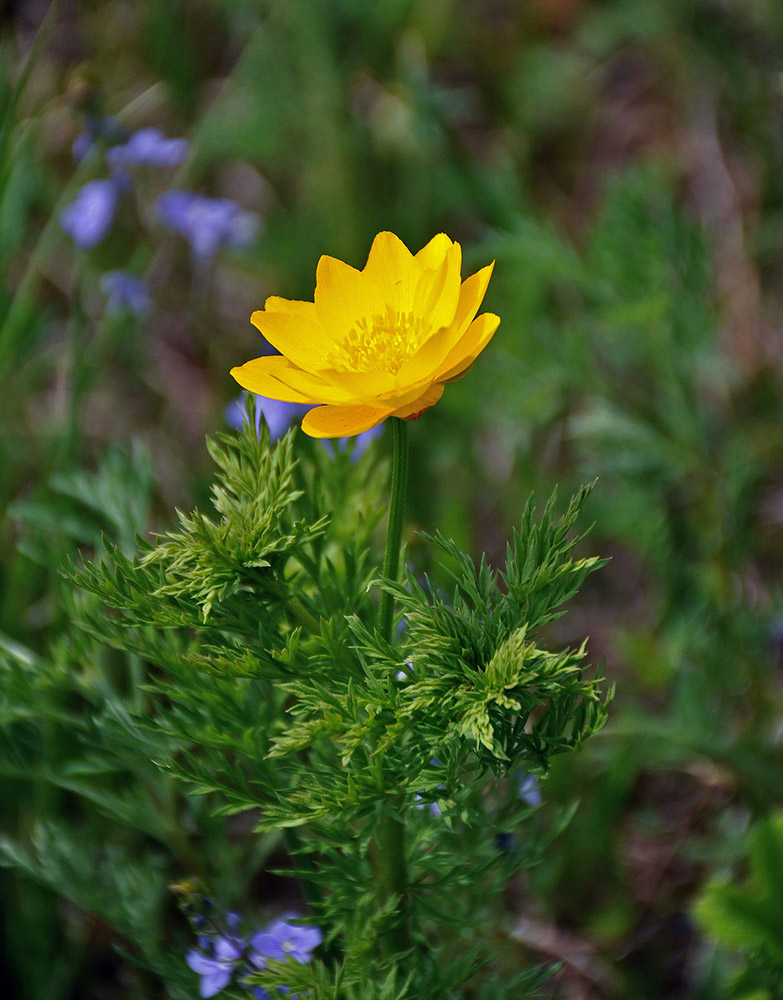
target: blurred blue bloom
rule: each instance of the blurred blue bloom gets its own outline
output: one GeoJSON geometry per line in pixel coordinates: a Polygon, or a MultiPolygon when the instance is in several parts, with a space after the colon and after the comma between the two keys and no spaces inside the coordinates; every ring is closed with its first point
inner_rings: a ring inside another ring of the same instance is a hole
{"type": "MultiPolygon", "coordinates": [[[[255,419],[256,435],[260,436],[260,422],[263,417],[269,429],[271,442],[275,442],[285,434],[287,430],[312,407],[308,404],[302,404],[283,402],[255,394],[255,419]]],[[[344,451],[351,440],[355,442],[351,457],[351,461],[358,461],[373,441],[383,433],[383,423],[352,438],[339,438],[338,443],[339,451],[344,451]]],[[[224,411],[224,419],[228,425],[238,430],[243,427],[245,399],[249,393],[245,393],[227,405],[224,411]]],[[[332,449],[332,442],[324,439],[321,444],[328,449],[332,449]]]]}
{"type": "Polygon", "coordinates": [[[319,928],[314,926],[302,926],[291,924],[285,919],[279,919],[271,924],[266,930],[257,932],[250,938],[250,945],[253,950],[250,955],[250,960],[259,968],[265,968],[265,958],[282,960],[289,956],[301,964],[309,963],[312,959],[312,950],[322,943],[323,936],[319,928]]]}
{"type": "Polygon", "coordinates": [[[72,145],[72,153],[77,162],[82,160],[90,151],[97,138],[102,137],[111,142],[121,142],[128,133],[116,117],[112,116],[99,117],[92,115],[87,117],[86,131],[76,137],[72,145]]]}
{"type": "MultiPolygon", "coordinates": [[[[345,451],[350,441],[355,442],[350,456],[352,461],[358,461],[367,450],[372,442],[374,440],[382,435],[384,430],[384,422],[366,431],[352,437],[339,438],[337,441],[337,446],[340,451],[345,451]]],[[[323,439],[322,444],[329,449],[333,448],[331,440],[323,439]]]]}
{"type": "Polygon", "coordinates": [[[150,127],[137,130],[124,144],[112,147],[106,154],[106,161],[112,169],[144,165],[162,167],[173,167],[183,163],[189,152],[190,144],[186,139],[180,138],[169,139],[157,128],[150,127]]]}
{"type": "Polygon", "coordinates": [[[75,160],[79,162],[88,154],[94,142],[94,137],[88,132],[83,132],[76,136],[72,145],[72,153],[75,160]]]}
{"type": "MultiPolygon", "coordinates": [[[[255,421],[256,435],[260,437],[260,426],[262,415],[270,432],[270,438],[273,443],[281,438],[292,425],[311,408],[309,405],[283,402],[255,395],[255,421]]],[[[224,417],[228,425],[238,430],[242,428],[245,415],[245,401],[248,394],[246,393],[229,403],[224,412],[224,417]]]]}
{"type": "Polygon", "coordinates": [[[176,190],[163,193],[157,200],[157,215],[162,222],[189,241],[194,258],[205,261],[212,257],[221,246],[242,247],[252,243],[259,226],[259,218],[255,213],[244,210],[232,200],[211,198],[182,190],[176,190]]]}
{"type": "Polygon", "coordinates": [[[200,976],[199,995],[205,1000],[219,992],[227,986],[237,965],[242,959],[242,942],[219,935],[215,940],[212,955],[193,949],[186,954],[186,961],[190,968],[200,976]]]}
{"type": "Polygon", "coordinates": [[[116,211],[120,187],[116,179],[97,179],[86,182],[79,191],[75,200],[63,210],[60,216],[60,224],[63,229],[81,249],[91,249],[103,240],[111,227],[116,211]]]}
{"type": "Polygon", "coordinates": [[[115,270],[104,274],[101,278],[100,283],[101,290],[107,297],[107,312],[112,313],[128,312],[140,317],[148,313],[151,307],[151,297],[146,283],[141,279],[121,270],[115,270]]]}
{"type": "MultiPolygon", "coordinates": [[[[443,814],[437,802],[433,801],[427,803],[423,798],[420,792],[415,794],[415,802],[416,808],[423,809],[427,807],[430,815],[434,817],[439,817],[443,814]]],[[[446,786],[440,785],[439,788],[443,788],[446,786]]]]}
{"type": "MultiPolygon", "coordinates": [[[[384,430],[384,422],[354,437],[355,444],[351,457],[356,462],[366,452],[372,442],[383,434],[384,430]]],[[[338,440],[341,449],[345,448],[349,439],[343,438],[338,440]]]]}
{"type": "Polygon", "coordinates": [[[542,802],[542,795],[538,783],[538,776],[523,770],[518,779],[518,793],[521,799],[527,804],[531,806],[539,806],[542,802]]]}
{"type": "MultiPolygon", "coordinates": [[[[310,408],[307,404],[287,403],[256,395],[254,399],[255,403],[255,421],[256,435],[260,437],[260,427],[262,415],[269,429],[271,442],[274,442],[284,435],[291,425],[310,408]]],[[[237,430],[242,430],[245,418],[245,402],[248,394],[245,393],[228,404],[224,411],[224,418],[227,424],[237,430]]]]}

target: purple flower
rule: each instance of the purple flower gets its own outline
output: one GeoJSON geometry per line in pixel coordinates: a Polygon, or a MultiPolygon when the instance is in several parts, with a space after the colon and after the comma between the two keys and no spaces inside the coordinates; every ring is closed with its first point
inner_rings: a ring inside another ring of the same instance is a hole
{"type": "Polygon", "coordinates": [[[157,217],[166,225],[187,239],[195,258],[204,261],[212,257],[221,246],[244,247],[252,242],[259,227],[259,219],[255,213],[244,210],[232,200],[210,198],[187,191],[177,190],[163,193],[157,201],[157,217]]]}
{"type": "Polygon", "coordinates": [[[127,133],[117,118],[110,116],[102,117],[88,116],[86,126],[86,131],[76,137],[72,145],[72,153],[77,162],[82,160],[90,151],[97,138],[103,137],[110,142],[120,142],[127,133]]]}
{"type": "Polygon", "coordinates": [[[295,925],[284,919],[279,919],[264,930],[258,932],[251,937],[250,942],[252,950],[250,960],[259,968],[265,968],[265,958],[282,960],[289,956],[301,964],[309,963],[312,959],[312,951],[324,940],[320,928],[295,925]]]}
{"type": "Polygon", "coordinates": [[[538,776],[529,772],[523,770],[518,779],[518,793],[520,797],[527,805],[534,806],[539,806],[542,802],[542,795],[538,783],[538,776]]]}
{"type": "Polygon", "coordinates": [[[115,215],[120,187],[114,179],[96,179],[86,182],[79,191],[75,200],[63,210],[60,216],[61,227],[81,249],[91,249],[103,240],[111,227],[115,215]]]}
{"type": "MultiPolygon", "coordinates": [[[[285,434],[287,430],[312,407],[308,404],[303,404],[284,402],[253,394],[255,398],[255,424],[257,437],[260,436],[260,422],[263,417],[269,429],[271,442],[275,442],[285,434]]],[[[353,450],[351,454],[351,461],[358,461],[373,441],[383,433],[383,424],[355,436],[353,450]]],[[[227,424],[237,430],[242,428],[244,420],[244,402],[248,394],[246,393],[228,404],[224,412],[224,418],[227,424]]],[[[351,438],[339,438],[337,447],[343,452],[351,438]]],[[[328,449],[332,449],[332,442],[324,440],[321,444],[328,449]]]]}
{"type": "Polygon", "coordinates": [[[201,977],[199,989],[200,997],[206,1000],[225,988],[231,980],[234,970],[242,958],[242,942],[219,935],[214,942],[213,954],[209,955],[194,949],[187,953],[186,961],[190,968],[201,977]]]}
{"type": "Polygon", "coordinates": [[[106,160],[112,169],[124,168],[137,165],[142,166],[172,167],[180,165],[188,155],[190,146],[188,140],[181,138],[168,139],[158,128],[149,127],[136,131],[124,144],[113,147],[106,153],[106,160]]]}
{"type": "MultiPolygon", "coordinates": [[[[384,430],[384,422],[368,430],[357,435],[352,438],[346,437],[338,439],[337,444],[340,451],[345,451],[349,441],[354,440],[354,445],[350,457],[352,461],[357,462],[367,450],[372,442],[374,440],[382,435],[384,430]]],[[[332,448],[331,441],[323,440],[322,442],[326,448],[332,448]]]]}
{"type": "Polygon", "coordinates": [[[76,136],[72,145],[72,154],[75,160],[79,163],[90,151],[94,142],[94,137],[88,132],[83,132],[76,136]]]}
{"type": "MultiPolygon", "coordinates": [[[[288,403],[270,399],[259,395],[254,395],[255,401],[255,421],[256,435],[260,438],[260,427],[262,415],[270,432],[270,438],[273,443],[283,436],[293,423],[311,407],[305,404],[288,403]]],[[[244,402],[248,394],[246,394],[228,404],[224,412],[225,421],[232,427],[236,429],[242,429],[245,416],[244,402]]]]}
{"type": "MultiPolygon", "coordinates": [[[[415,798],[415,802],[416,808],[423,809],[427,807],[430,815],[437,818],[443,814],[437,802],[433,801],[427,803],[424,799],[421,793],[416,793],[415,798]]],[[[439,788],[443,788],[446,786],[440,785],[439,788]]]]}
{"type": "Polygon", "coordinates": [[[100,282],[101,290],[107,297],[107,312],[112,313],[128,312],[140,317],[148,313],[151,307],[151,299],[147,285],[143,280],[123,271],[115,270],[102,275],[100,282]]]}

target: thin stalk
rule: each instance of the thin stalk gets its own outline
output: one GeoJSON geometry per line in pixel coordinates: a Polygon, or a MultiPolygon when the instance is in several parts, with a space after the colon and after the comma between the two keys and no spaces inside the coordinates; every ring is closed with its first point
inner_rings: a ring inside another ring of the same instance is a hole
{"type": "MultiPolygon", "coordinates": [[[[386,957],[390,958],[411,948],[406,916],[408,901],[407,873],[405,859],[405,824],[387,808],[381,805],[375,848],[372,854],[377,896],[380,904],[384,905],[391,899],[397,899],[398,922],[384,935],[381,944],[386,957]]],[[[405,420],[392,417],[393,449],[390,503],[385,556],[383,573],[386,578],[396,580],[399,574],[400,554],[408,473],[408,426],[405,420]]],[[[389,643],[392,637],[394,614],[394,600],[392,595],[384,591],[381,596],[379,615],[380,632],[389,643]]]]}
{"type": "MultiPolygon", "coordinates": [[[[408,477],[408,424],[404,419],[392,418],[393,442],[393,450],[390,505],[383,576],[396,581],[399,571],[400,553],[408,477]]],[[[392,595],[384,590],[380,600],[380,633],[387,642],[391,642],[394,612],[394,601],[392,595]]]]}

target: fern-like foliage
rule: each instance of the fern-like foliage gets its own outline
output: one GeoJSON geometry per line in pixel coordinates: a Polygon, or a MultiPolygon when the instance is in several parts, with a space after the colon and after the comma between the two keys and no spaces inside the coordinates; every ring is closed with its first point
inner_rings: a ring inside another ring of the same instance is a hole
{"type": "MultiPolygon", "coordinates": [[[[553,497],[539,518],[529,500],[500,573],[474,561],[441,535],[426,536],[455,584],[448,598],[412,573],[402,582],[379,578],[381,494],[387,467],[369,455],[356,462],[289,434],[274,445],[249,422],[244,433],[220,435],[209,447],[218,468],[211,510],[180,513],[178,527],[151,541],[138,540],[136,550],[104,538],[93,561],[69,565],[68,616],[79,624],[82,648],[134,665],[128,696],[95,697],[91,716],[75,713],[83,755],[48,775],[52,782],[123,825],[145,833],[167,853],[187,857],[172,813],[149,806],[136,781],[168,797],[171,778],[185,783],[190,802],[203,801],[205,815],[251,817],[261,844],[282,836],[320,926],[325,927],[333,961],[259,971],[258,984],[268,987],[279,972],[292,992],[321,998],[349,996],[403,998],[459,997],[466,981],[477,978],[494,997],[477,932],[484,901],[516,871],[535,862],[568,815],[543,824],[517,792],[518,776],[546,773],[552,755],[573,749],[604,724],[608,700],[600,694],[600,675],[585,664],[585,647],[549,650],[544,631],[600,560],[575,557],[575,522],[589,490],[583,489],[560,518],[553,497]],[[376,893],[380,825],[391,821],[404,828],[403,856],[408,875],[407,917],[414,953],[393,956],[380,944],[399,918],[398,898],[376,893]],[[379,633],[376,607],[382,588],[394,595],[402,615],[395,643],[379,633]],[[527,824],[530,833],[518,849],[499,851],[495,834],[527,824]],[[473,941],[474,949],[456,948],[446,927],[473,941]]],[[[9,842],[2,847],[5,859],[54,889],[60,881],[39,852],[9,842]]],[[[33,687],[30,666],[9,654],[6,669],[10,682],[33,687]]],[[[21,761],[25,718],[8,718],[5,733],[21,761]]],[[[86,907],[83,873],[71,873],[72,891],[86,907]]],[[[113,910],[110,919],[131,939],[137,932],[113,910]]],[[[54,662],[73,663],[66,644],[54,662]]],[[[144,946],[148,968],[160,958],[144,946]]]]}

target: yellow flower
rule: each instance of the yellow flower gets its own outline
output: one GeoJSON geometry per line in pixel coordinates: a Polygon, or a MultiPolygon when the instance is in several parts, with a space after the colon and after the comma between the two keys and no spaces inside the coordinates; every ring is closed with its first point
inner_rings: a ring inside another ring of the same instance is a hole
{"type": "Polygon", "coordinates": [[[360,271],[332,257],[322,255],[317,268],[314,302],[294,301],[272,296],[250,320],[282,355],[258,358],[230,371],[240,385],[257,394],[286,402],[320,404],[306,413],[301,427],[311,437],[326,438],[356,435],[392,416],[413,419],[440,399],[445,384],[465,375],[496,330],[500,318],[488,312],[475,317],[486,291],[493,265],[487,266],[461,282],[461,246],[440,233],[414,256],[391,232],[377,234],[364,269],[360,271]]]}

